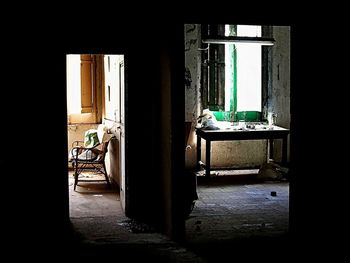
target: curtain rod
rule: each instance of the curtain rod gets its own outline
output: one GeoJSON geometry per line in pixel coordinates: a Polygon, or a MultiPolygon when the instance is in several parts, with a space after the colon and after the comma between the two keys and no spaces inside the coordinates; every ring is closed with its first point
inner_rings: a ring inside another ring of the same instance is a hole
{"type": "Polygon", "coordinates": [[[256,37],[252,37],[232,36],[216,36],[214,37],[201,39],[203,43],[214,44],[237,44],[241,43],[250,44],[271,45],[274,45],[275,41],[275,39],[274,38],[256,37]]]}

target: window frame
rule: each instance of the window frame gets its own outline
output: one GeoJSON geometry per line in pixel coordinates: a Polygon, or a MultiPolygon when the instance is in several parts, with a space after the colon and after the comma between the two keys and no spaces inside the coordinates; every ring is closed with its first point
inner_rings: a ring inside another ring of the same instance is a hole
{"type": "MultiPolygon", "coordinates": [[[[218,121],[237,121],[241,120],[258,122],[262,121],[266,121],[267,91],[271,81],[270,74],[270,53],[268,47],[262,46],[261,57],[262,55],[261,64],[261,111],[247,111],[237,112],[237,56],[236,49],[233,50],[233,82],[232,93],[229,111],[225,111],[225,75],[221,84],[222,85],[217,85],[217,80],[215,76],[219,75],[217,65],[221,60],[225,60],[225,53],[220,53],[220,45],[223,49],[225,45],[221,44],[206,44],[202,49],[202,78],[201,82],[202,88],[202,107],[211,110],[218,121]]],[[[224,33],[225,24],[201,24],[201,33],[202,39],[214,38],[217,37],[223,39],[225,38],[224,33]]],[[[261,38],[262,40],[271,35],[271,31],[269,26],[260,25],[261,27],[261,38]]],[[[232,25],[234,35],[237,31],[237,25],[232,25]]],[[[225,74],[225,65],[222,70],[225,74]]]]}
{"type": "Polygon", "coordinates": [[[91,54],[79,54],[81,58],[80,63],[81,68],[80,75],[81,80],[87,80],[85,81],[81,81],[81,89],[80,93],[81,97],[81,113],[71,113],[67,112],[67,120],[69,125],[82,124],[98,124],[101,119],[101,102],[100,102],[102,94],[99,94],[99,88],[102,84],[101,83],[101,77],[100,71],[101,71],[99,55],[91,54]]]}

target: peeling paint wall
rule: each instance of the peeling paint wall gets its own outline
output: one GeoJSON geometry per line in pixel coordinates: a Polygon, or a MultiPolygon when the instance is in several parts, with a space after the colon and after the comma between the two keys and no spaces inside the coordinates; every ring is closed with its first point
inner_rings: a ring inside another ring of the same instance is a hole
{"type": "MultiPolygon", "coordinates": [[[[194,169],[196,165],[196,137],[194,127],[196,124],[196,118],[200,115],[201,111],[200,99],[201,97],[200,88],[201,64],[201,50],[200,25],[196,24],[187,24],[184,29],[185,41],[185,121],[192,122],[192,128],[187,143],[190,147],[186,148],[186,168],[194,169]]],[[[269,110],[274,110],[277,114],[277,124],[289,129],[290,115],[290,69],[289,62],[290,58],[289,51],[289,27],[274,27],[273,32],[277,43],[272,49],[274,50],[272,60],[272,73],[273,77],[272,82],[272,92],[273,96],[269,96],[269,110]]],[[[211,166],[216,167],[232,167],[236,168],[253,167],[261,166],[267,159],[267,141],[261,140],[256,141],[212,142],[211,166]]],[[[277,139],[274,147],[276,160],[280,160],[281,156],[280,142],[277,139]]],[[[205,160],[205,141],[202,141],[202,160],[205,160]]]]}
{"type": "Polygon", "coordinates": [[[201,41],[200,34],[200,24],[187,24],[184,29],[185,33],[185,122],[192,122],[192,126],[187,143],[192,147],[186,149],[186,167],[194,167],[196,160],[196,140],[195,135],[194,128],[196,124],[196,119],[200,114],[200,95],[201,57],[201,51],[198,49],[201,47],[200,42],[201,41]]]}
{"type": "MultiPolygon", "coordinates": [[[[213,167],[228,168],[232,167],[232,168],[255,167],[260,165],[266,161],[266,150],[267,145],[265,140],[249,141],[243,140],[234,142],[226,141],[216,142],[212,142],[211,159],[211,166],[213,167]]],[[[206,141],[202,140],[202,147],[203,147],[201,160],[205,160],[205,142],[206,141]]]]}
{"type": "MultiPolygon", "coordinates": [[[[286,26],[273,26],[273,36],[276,42],[272,49],[272,87],[269,95],[268,110],[277,114],[276,120],[276,124],[285,128],[290,128],[290,27],[286,26]]],[[[274,158],[277,162],[281,160],[281,146],[282,142],[279,140],[275,140],[274,154],[274,158]]],[[[288,161],[289,159],[289,150],[288,152],[288,161]]],[[[290,149],[288,141],[288,149],[290,149]]]]}
{"type": "Polygon", "coordinates": [[[200,56],[201,54],[199,50],[200,44],[200,25],[194,24],[189,25],[185,25],[185,87],[186,91],[185,104],[185,121],[191,122],[196,120],[198,115],[199,107],[198,101],[200,101],[200,94],[199,90],[200,80],[200,64],[201,66],[200,56]]]}

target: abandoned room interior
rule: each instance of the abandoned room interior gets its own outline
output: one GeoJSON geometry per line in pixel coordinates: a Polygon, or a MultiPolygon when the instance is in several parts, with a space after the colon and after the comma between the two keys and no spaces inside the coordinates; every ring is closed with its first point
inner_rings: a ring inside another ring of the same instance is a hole
{"type": "Polygon", "coordinates": [[[323,81],[318,70],[309,76],[311,66],[320,59],[308,37],[310,27],[285,23],[264,23],[252,20],[232,21],[232,17],[226,21],[187,23],[144,23],[141,30],[136,30],[133,24],[114,22],[105,27],[94,25],[78,28],[66,23],[64,29],[38,32],[21,52],[4,53],[9,59],[8,78],[15,85],[4,90],[4,98],[13,98],[13,122],[4,129],[5,147],[1,158],[4,180],[8,180],[8,193],[20,193],[14,203],[3,202],[9,212],[3,217],[13,229],[4,234],[9,244],[25,244],[36,257],[49,250],[55,255],[90,256],[94,251],[97,257],[125,256],[130,260],[138,256],[148,259],[182,258],[193,262],[201,258],[216,262],[228,255],[271,258],[276,252],[297,257],[301,251],[314,252],[309,245],[326,248],[327,238],[335,235],[334,228],[340,227],[342,209],[330,200],[329,190],[335,190],[339,200],[339,184],[339,180],[328,180],[321,174],[335,175],[333,168],[325,167],[340,155],[324,154],[325,147],[334,144],[334,140],[318,140],[313,129],[308,129],[311,103],[323,103],[319,96],[336,94],[315,92],[323,81]],[[103,144],[109,142],[104,161],[110,185],[102,174],[100,182],[83,182],[97,176],[83,173],[76,183],[70,155],[73,141],[85,141],[85,133],[92,135],[95,129],[103,144]],[[71,102],[66,63],[70,64],[78,72],[80,62],[80,81],[91,87],[90,92],[80,97],[77,110],[71,102]],[[255,66],[246,79],[243,72],[248,70],[248,64],[255,66]],[[26,70],[16,70],[21,61],[27,64],[26,70]],[[30,60],[24,59],[23,52],[31,53],[30,60]],[[249,86],[249,93],[243,92],[249,86]]]}
{"type": "Polygon", "coordinates": [[[144,44],[148,52],[139,49],[130,51],[129,42],[118,44],[119,48],[66,50],[64,58],[66,93],[66,166],[65,213],[78,241],[85,244],[103,244],[148,242],[144,235],[160,233],[171,240],[178,241],[198,256],[209,257],[207,246],[218,250],[231,244],[246,244],[255,240],[285,240],[289,231],[289,194],[290,132],[291,115],[290,110],[290,52],[291,30],[288,26],[223,24],[186,24],[181,27],[174,25],[172,33],[165,33],[158,45],[144,44]],[[79,169],[85,165],[79,164],[79,158],[91,158],[95,160],[101,151],[100,147],[105,140],[109,141],[102,163],[106,176],[79,169]],[[76,141],[81,141],[83,146],[77,146],[85,156],[71,156],[76,141]],[[92,153],[91,146],[98,151],[98,155],[87,157],[87,153],[92,153]],[[92,144],[92,135],[96,135],[97,142],[92,144]]]}
{"type": "Polygon", "coordinates": [[[327,4],[324,13],[314,7],[291,9],[292,5],[272,5],[265,3],[244,8],[221,5],[215,2],[209,4],[180,4],[179,13],[171,5],[145,2],[126,10],[120,6],[87,4],[74,11],[73,5],[53,6],[48,10],[28,8],[20,14],[17,7],[11,20],[4,16],[2,35],[2,147],[0,160],[2,171],[3,240],[11,258],[21,256],[48,259],[47,255],[64,257],[62,261],[85,255],[87,260],[95,251],[97,257],[119,259],[122,255],[131,261],[138,255],[146,260],[198,262],[202,259],[217,262],[226,255],[231,259],[254,257],[267,260],[304,259],[304,252],[312,256],[332,252],[331,245],[341,248],[348,223],[344,201],[348,194],[346,180],[347,148],[347,101],[345,81],[340,77],[348,77],[347,68],[337,60],[346,61],[346,41],[336,38],[346,35],[339,6],[334,10],[327,4]],[[94,146],[84,154],[96,154],[96,160],[82,160],[76,167],[72,154],[87,146],[89,137],[94,146]],[[84,163],[91,162],[108,175],[76,170],[84,163]],[[327,19],[333,10],[336,18],[327,19]],[[17,18],[19,24],[8,25],[17,18]],[[282,258],[275,257],[277,252],[282,252],[282,258]]]}

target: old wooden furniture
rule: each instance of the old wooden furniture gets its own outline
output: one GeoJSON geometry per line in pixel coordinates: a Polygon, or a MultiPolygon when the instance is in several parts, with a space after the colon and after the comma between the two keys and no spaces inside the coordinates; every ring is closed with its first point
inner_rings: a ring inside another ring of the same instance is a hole
{"type": "Polygon", "coordinates": [[[105,160],[106,155],[108,151],[108,146],[111,141],[116,139],[115,136],[109,134],[107,135],[103,129],[101,124],[96,132],[96,136],[92,136],[88,137],[87,135],[95,135],[95,133],[85,132],[85,141],[74,141],[72,144],[72,148],[70,152],[70,156],[69,160],[72,164],[74,171],[74,191],[78,183],[83,181],[87,182],[106,181],[108,186],[110,187],[110,184],[106,169],[105,160]],[[94,179],[96,180],[88,179],[83,179],[79,177],[83,171],[92,171],[96,173],[104,174],[104,179],[94,179]]]}
{"type": "Polygon", "coordinates": [[[202,129],[196,129],[197,141],[197,168],[199,171],[201,164],[201,139],[206,140],[206,163],[202,166],[204,166],[206,171],[205,173],[206,177],[210,177],[211,141],[223,141],[246,140],[256,140],[265,139],[269,140],[269,151],[270,155],[269,158],[273,160],[273,143],[274,139],[282,139],[282,165],[285,165],[287,161],[287,141],[289,130],[278,126],[274,126],[272,127],[268,127],[256,129],[241,129],[241,130],[232,128],[230,129],[208,130],[202,129]]]}

